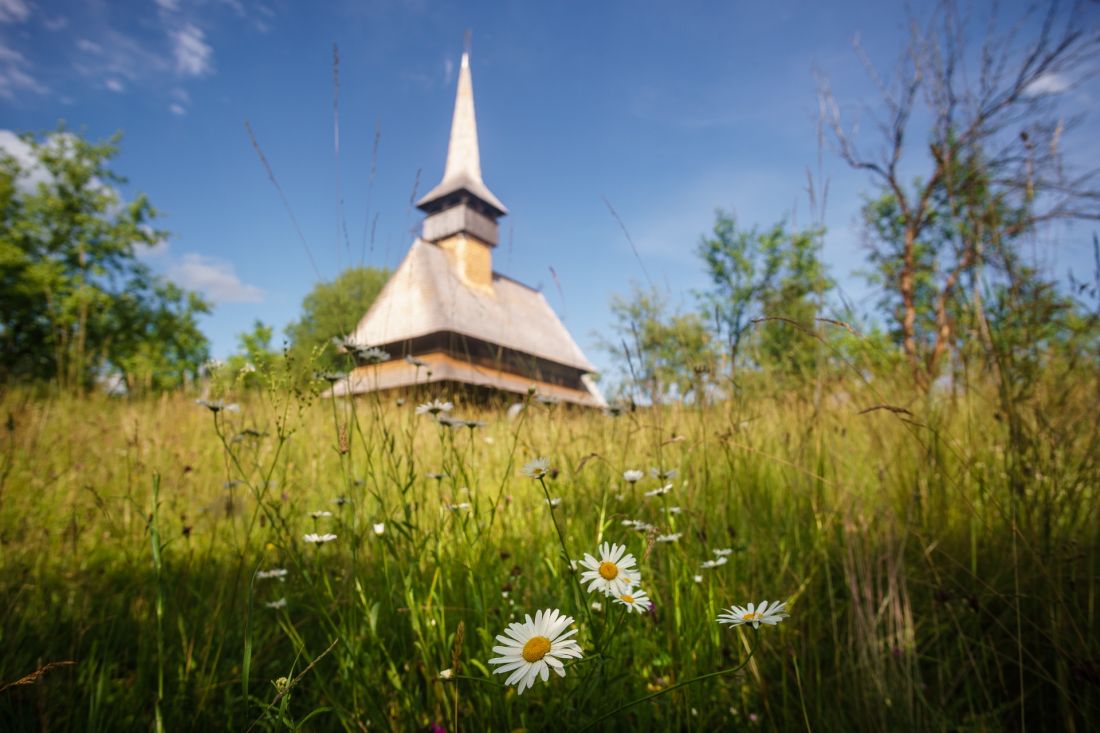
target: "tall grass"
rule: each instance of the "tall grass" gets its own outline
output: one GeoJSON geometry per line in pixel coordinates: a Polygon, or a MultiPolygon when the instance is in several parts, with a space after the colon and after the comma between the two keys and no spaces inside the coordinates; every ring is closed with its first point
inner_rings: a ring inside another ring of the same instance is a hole
{"type": "Polygon", "coordinates": [[[240,411],[212,411],[181,395],[143,401],[2,394],[0,408],[11,417],[0,470],[0,722],[5,730],[117,731],[148,728],[161,718],[166,730],[418,730],[433,724],[452,730],[580,729],[631,701],[646,699],[596,723],[597,729],[938,730],[1089,730],[1100,720],[1100,624],[1097,619],[1096,381],[1082,373],[1056,412],[1043,412],[1045,395],[1037,388],[1029,425],[1037,447],[1022,459],[990,388],[921,398],[883,381],[837,383],[805,393],[749,381],[737,399],[704,407],[643,408],[616,418],[528,400],[520,416],[459,404],[455,411],[487,424],[448,428],[387,396],[335,401],[285,387],[239,396],[240,411]],[[509,622],[544,608],[558,608],[575,617],[586,659],[519,696],[490,671],[493,641],[509,622]],[[603,541],[625,542],[641,563],[643,585],[657,604],[650,614],[621,616],[620,606],[577,589],[561,551],[577,559],[603,541]],[[714,621],[724,606],[766,599],[789,600],[790,619],[759,632],[721,627],[714,621]],[[676,468],[671,494],[646,498],[657,479],[627,484],[624,469],[676,468]],[[554,469],[543,487],[518,470],[535,456],[546,456],[554,469]],[[735,551],[723,567],[700,568],[721,547],[735,551]],[[310,546],[302,537],[311,531],[336,533],[335,542],[310,546]],[[743,662],[742,671],[675,686],[743,662]],[[628,518],[654,525],[647,533],[623,525],[628,518]],[[11,683],[62,660],[26,684],[11,683]],[[258,573],[285,567],[284,581],[258,573]]]}

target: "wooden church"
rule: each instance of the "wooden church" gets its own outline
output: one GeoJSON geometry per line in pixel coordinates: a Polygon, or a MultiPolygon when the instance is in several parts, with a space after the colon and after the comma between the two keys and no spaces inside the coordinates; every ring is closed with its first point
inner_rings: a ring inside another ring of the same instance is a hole
{"type": "Polygon", "coordinates": [[[445,169],[441,182],[416,203],[425,214],[421,234],[348,339],[360,347],[377,347],[389,355],[382,363],[357,367],[344,382],[335,385],[334,394],[428,388],[439,395],[457,392],[525,394],[533,387],[541,397],[592,407],[607,405],[590,375],[595,370],[540,292],[493,270],[492,257],[499,238],[498,220],[508,212],[482,180],[469,54],[462,56],[445,169]]]}

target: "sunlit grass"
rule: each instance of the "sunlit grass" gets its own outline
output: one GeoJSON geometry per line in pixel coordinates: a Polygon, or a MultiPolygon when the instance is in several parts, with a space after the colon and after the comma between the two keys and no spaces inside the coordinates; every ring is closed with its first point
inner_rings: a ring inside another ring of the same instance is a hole
{"type": "Polygon", "coordinates": [[[0,686],[53,662],[74,661],[0,692],[0,717],[16,729],[122,730],[151,727],[159,712],[166,729],[420,729],[434,723],[449,730],[628,729],[1086,729],[1100,714],[1100,624],[1095,620],[1098,474],[1088,384],[1082,379],[1081,398],[1047,418],[1051,439],[1026,458],[1012,451],[1005,426],[982,396],[928,398],[855,383],[802,392],[754,384],[749,396],[702,408],[640,409],[615,418],[532,401],[513,420],[501,409],[473,408],[449,394],[334,401],[289,389],[222,396],[241,410],[213,410],[181,395],[145,401],[2,396],[12,429],[4,436],[0,509],[0,686]],[[543,608],[573,616],[583,656],[519,696],[489,664],[498,633],[543,608]],[[582,560],[603,542],[623,544],[635,558],[652,610],[637,614],[579,581],[582,560]],[[720,626],[719,613],[763,599],[785,603],[790,617],[775,626],[720,626]],[[434,397],[456,402],[451,414],[484,422],[447,426],[416,405],[434,397]],[[859,412],[886,400],[909,410],[859,412]]]}

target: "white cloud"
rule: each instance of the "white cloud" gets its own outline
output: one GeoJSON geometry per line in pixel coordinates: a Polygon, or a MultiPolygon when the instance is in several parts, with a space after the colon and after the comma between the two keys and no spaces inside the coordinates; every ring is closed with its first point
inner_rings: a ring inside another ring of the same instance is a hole
{"type": "Polygon", "coordinates": [[[236,274],[233,264],[227,261],[194,253],[186,253],[179,262],[174,263],[168,270],[168,278],[188,289],[199,291],[217,303],[234,302],[253,303],[262,302],[264,298],[263,290],[242,282],[236,274]]]}
{"type": "Polygon", "coordinates": [[[24,0],[0,0],[0,23],[20,23],[26,20],[30,14],[30,9],[24,0]]]}
{"type": "Polygon", "coordinates": [[[1031,96],[1037,96],[1057,94],[1067,91],[1071,85],[1070,81],[1063,75],[1055,73],[1049,73],[1041,76],[1034,81],[1026,88],[1025,93],[1031,96]]]}
{"type": "Polygon", "coordinates": [[[156,0],[157,6],[166,11],[171,12],[176,12],[179,8],[178,0],[156,0]]]}
{"type": "Polygon", "coordinates": [[[120,80],[113,78],[109,78],[104,83],[106,88],[112,92],[121,93],[125,91],[125,87],[120,80]]]}
{"type": "Polygon", "coordinates": [[[177,71],[184,76],[203,76],[213,71],[212,59],[214,50],[205,42],[203,31],[190,22],[170,33],[173,44],[173,52],[177,71]]]}
{"type": "Polygon", "coordinates": [[[101,45],[86,38],[82,38],[77,41],[77,48],[82,51],[98,55],[103,53],[103,49],[101,45]]]}
{"type": "Polygon", "coordinates": [[[29,92],[37,94],[44,94],[48,89],[36,80],[30,73],[30,65],[26,58],[19,52],[7,46],[0,39],[0,98],[9,99],[14,99],[19,92],[29,92]]]}
{"type": "Polygon", "coordinates": [[[174,114],[178,116],[182,116],[186,115],[187,111],[185,107],[178,103],[173,102],[169,107],[169,110],[174,114]]]}

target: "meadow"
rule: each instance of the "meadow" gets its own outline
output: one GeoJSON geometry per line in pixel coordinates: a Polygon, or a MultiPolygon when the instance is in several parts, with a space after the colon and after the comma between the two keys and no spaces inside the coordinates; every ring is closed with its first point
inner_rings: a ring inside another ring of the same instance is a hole
{"type": "Polygon", "coordinates": [[[287,386],[214,395],[206,405],[183,393],[143,399],[46,395],[9,388],[0,400],[0,659],[0,728],[7,730],[505,730],[1090,730],[1100,721],[1100,623],[1097,618],[1098,465],[1096,375],[1080,369],[1011,401],[979,378],[965,389],[942,386],[920,395],[903,379],[841,377],[798,387],[747,374],[731,397],[708,404],[629,409],[615,416],[521,397],[524,409],[468,404],[445,392],[339,400],[287,386]],[[507,625],[545,608],[571,615],[583,656],[519,694],[489,662],[507,625]],[[563,554],[578,562],[604,542],[621,543],[634,556],[653,609],[639,614],[582,585],[563,554]],[[725,608],[765,600],[785,602],[789,617],[774,625],[720,625],[725,608]],[[453,399],[456,426],[417,411],[418,401],[453,399]],[[310,543],[307,534],[335,534],[330,542],[310,543]],[[645,471],[634,483],[623,472],[645,471]]]}

